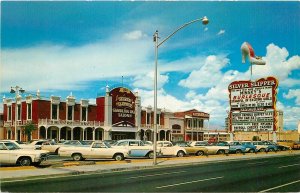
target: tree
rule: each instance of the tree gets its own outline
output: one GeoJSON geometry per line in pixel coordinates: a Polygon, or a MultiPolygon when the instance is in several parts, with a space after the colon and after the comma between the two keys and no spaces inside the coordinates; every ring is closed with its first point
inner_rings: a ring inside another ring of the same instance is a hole
{"type": "Polygon", "coordinates": [[[258,136],[253,136],[252,141],[260,141],[260,137],[258,136]]]}
{"type": "Polygon", "coordinates": [[[36,129],[34,125],[33,123],[32,125],[31,121],[30,123],[28,123],[25,125],[25,129],[24,130],[27,137],[27,140],[30,141],[31,139],[32,130],[33,131],[36,129]]]}

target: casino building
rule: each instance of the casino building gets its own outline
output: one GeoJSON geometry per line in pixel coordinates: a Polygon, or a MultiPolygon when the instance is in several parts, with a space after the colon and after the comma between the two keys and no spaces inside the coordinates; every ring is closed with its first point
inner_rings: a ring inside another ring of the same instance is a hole
{"type": "Polygon", "coordinates": [[[110,89],[107,85],[105,95],[96,98],[96,104],[90,104],[89,100],[83,99],[76,101],[76,97],[71,94],[64,101],[61,97],[55,96],[45,99],[40,97],[39,91],[36,96],[27,96],[23,98],[17,95],[16,100],[8,98],[3,98],[3,126],[4,130],[3,139],[14,139],[23,141],[27,141],[24,130],[26,124],[33,124],[36,128],[32,133],[32,139],[81,140],[108,140],[131,139],[139,139],[153,141],[154,118],[156,118],[158,126],[157,137],[158,140],[170,140],[174,141],[191,140],[203,140],[204,132],[207,128],[209,120],[209,114],[207,113],[198,111],[194,109],[182,112],[170,112],[159,108],[155,117],[152,106],[144,107],[141,106],[141,97],[127,88],[123,87],[119,87],[110,89]]]}

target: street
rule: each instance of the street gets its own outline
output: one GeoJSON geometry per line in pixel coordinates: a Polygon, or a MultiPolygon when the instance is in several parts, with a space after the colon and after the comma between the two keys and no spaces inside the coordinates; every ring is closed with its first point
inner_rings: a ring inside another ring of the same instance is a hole
{"type": "Polygon", "coordinates": [[[137,170],[107,173],[89,174],[85,174],[53,178],[47,178],[31,180],[28,178],[27,180],[15,181],[1,183],[1,187],[2,191],[15,192],[262,192],[266,191],[275,192],[300,192],[300,172],[299,155],[289,155],[287,156],[280,156],[269,158],[261,158],[253,160],[218,161],[214,163],[194,164],[182,166],[162,167],[151,169],[137,170]]]}

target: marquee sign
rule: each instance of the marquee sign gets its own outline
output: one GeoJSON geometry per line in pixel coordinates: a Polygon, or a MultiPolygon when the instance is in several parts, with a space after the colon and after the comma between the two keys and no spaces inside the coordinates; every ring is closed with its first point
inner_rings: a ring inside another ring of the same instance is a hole
{"type": "Polygon", "coordinates": [[[129,89],[121,87],[119,87],[110,91],[110,95],[112,98],[112,122],[113,126],[120,126],[124,127],[128,126],[133,127],[135,126],[135,102],[136,98],[135,96],[129,89]]]}
{"type": "Polygon", "coordinates": [[[276,131],[276,97],[277,93],[278,81],[275,77],[268,77],[266,78],[262,78],[254,82],[250,81],[235,81],[231,83],[228,87],[229,92],[230,108],[231,106],[230,115],[230,122],[231,130],[238,131],[276,131]]]}

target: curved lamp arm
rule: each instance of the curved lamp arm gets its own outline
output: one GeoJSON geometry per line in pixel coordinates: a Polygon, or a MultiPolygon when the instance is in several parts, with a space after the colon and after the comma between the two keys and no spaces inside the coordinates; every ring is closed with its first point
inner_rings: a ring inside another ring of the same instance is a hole
{"type": "MultiPolygon", "coordinates": [[[[171,34],[159,43],[157,44],[157,48],[158,47],[168,40],[170,38],[180,30],[185,27],[193,23],[200,21],[202,21],[203,25],[205,25],[209,23],[209,21],[207,17],[205,15],[203,18],[199,18],[186,23],[181,26],[177,29],[171,34]]],[[[158,35],[158,31],[154,32],[158,35]]],[[[156,41],[158,41],[157,36],[154,37],[156,37],[156,41]]]]}

